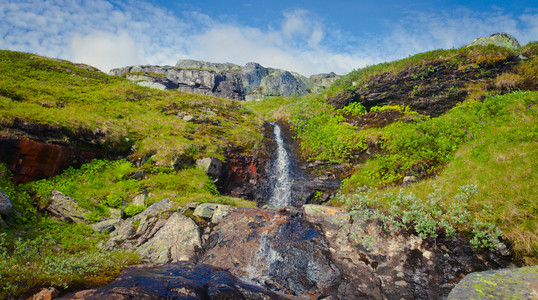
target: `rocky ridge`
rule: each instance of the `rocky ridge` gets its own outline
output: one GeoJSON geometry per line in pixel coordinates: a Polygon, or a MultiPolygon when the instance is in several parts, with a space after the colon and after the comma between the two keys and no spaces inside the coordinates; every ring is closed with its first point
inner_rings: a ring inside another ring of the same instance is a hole
{"type": "Polygon", "coordinates": [[[174,66],[131,66],[111,70],[110,75],[122,76],[140,85],[163,90],[175,89],[183,91],[232,99],[249,101],[264,98],[270,96],[300,96],[326,88],[332,84],[339,77],[335,73],[314,75],[308,78],[296,73],[278,69],[264,67],[257,63],[250,62],[243,66],[227,63],[214,63],[192,60],[181,60],[174,66]]]}

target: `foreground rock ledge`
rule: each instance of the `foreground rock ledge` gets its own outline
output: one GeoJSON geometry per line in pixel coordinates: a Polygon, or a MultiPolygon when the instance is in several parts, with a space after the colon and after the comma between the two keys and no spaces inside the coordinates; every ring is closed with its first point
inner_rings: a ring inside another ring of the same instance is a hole
{"type": "Polygon", "coordinates": [[[194,263],[185,261],[158,265],[143,265],[126,268],[120,277],[105,287],[80,291],[64,295],[57,299],[168,299],[290,299],[284,296],[245,282],[232,275],[226,270],[208,265],[194,263]]]}

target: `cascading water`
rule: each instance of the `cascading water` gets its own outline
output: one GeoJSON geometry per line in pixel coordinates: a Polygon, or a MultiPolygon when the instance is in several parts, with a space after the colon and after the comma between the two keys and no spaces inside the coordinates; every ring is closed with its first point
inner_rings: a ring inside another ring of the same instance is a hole
{"type": "Polygon", "coordinates": [[[290,164],[291,166],[289,155],[284,145],[284,141],[280,127],[275,121],[272,124],[274,128],[273,132],[275,140],[277,144],[277,157],[272,167],[271,180],[274,184],[271,196],[268,202],[272,207],[282,207],[290,205],[291,201],[291,183],[292,185],[290,170],[290,164]]]}

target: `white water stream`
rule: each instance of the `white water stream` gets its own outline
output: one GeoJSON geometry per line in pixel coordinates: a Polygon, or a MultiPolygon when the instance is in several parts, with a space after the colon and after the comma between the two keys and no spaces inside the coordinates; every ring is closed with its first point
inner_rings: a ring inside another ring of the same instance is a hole
{"type": "Polygon", "coordinates": [[[273,165],[271,175],[272,182],[276,183],[272,189],[272,193],[268,203],[270,205],[277,208],[290,205],[291,201],[291,186],[290,161],[289,155],[284,145],[284,141],[280,127],[277,123],[271,123],[274,127],[273,133],[277,144],[277,158],[273,165]]]}

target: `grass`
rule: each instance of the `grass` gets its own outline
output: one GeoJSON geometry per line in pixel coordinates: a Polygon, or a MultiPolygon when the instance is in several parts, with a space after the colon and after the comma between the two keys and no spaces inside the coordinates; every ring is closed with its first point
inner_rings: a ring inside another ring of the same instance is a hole
{"type": "Polygon", "coordinates": [[[236,101],[174,91],[160,91],[139,86],[119,76],[109,76],[100,72],[87,70],[69,62],[50,59],[26,53],[7,51],[0,51],[0,116],[3,132],[9,134],[9,126],[15,119],[41,124],[46,124],[60,127],[71,133],[69,137],[72,141],[82,132],[103,132],[107,136],[100,142],[119,150],[127,150],[134,146],[137,156],[154,155],[154,162],[159,165],[168,165],[174,156],[188,156],[195,159],[200,157],[211,156],[224,159],[223,152],[231,143],[247,151],[255,147],[262,137],[259,131],[261,120],[242,109],[236,101]],[[195,117],[195,122],[188,122],[177,116],[179,112],[195,117]]]}
{"type": "Polygon", "coordinates": [[[10,182],[10,172],[0,163],[0,187],[9,197],[18,214],[9,219],[10,229],[0,228],[0,298],[21,297],[44,286],[75,289],[105,284],[117,276],[124,266],[141,262],[135,254],[128,252],[101,251],[96,245],[107,238],[106,234],[95,233],[89,226],[82,224],[69,224],[52,220],[41,210],[48,204],[50,192],[55,189],[75,199],[79,206],[90,212],[86,217],[90,224],[108,218],[111,208],[121,208],[129,216],[139,213],[149,205],[165,198],[172,200],[179,206],[192,202],[213,202],[231,205],[253,207],[253,202],[220,195],[211,179],[193,163],[197,158],[210,157],[225,159],[224,150],[231,146],[246,153],[253,151],[262,138],[260,131],[262,121],[236,101],[174,91],[159,91],[139,86],[119,76],[109,76],[90,67],[20,52],[0,51],[0,134],[13,135],[11,127],[16,120],[56,127],[64,136],[61,142],[80,143],[80,135],[90,133],[104,133],[96,147],[110,151],[129,151],[133,160],[139,158],[146,162],[138,168],[127,160],[110,161],[96,160],[77,169],[70,168],[55,177],[16,186],[10,182]],[[149,195],[144,206],[130,205],[131,198],[142,193],[149,195]],[[183,120],[186,114],[195,119],[190,122],[183,120]]]}
{"type": "Polygon", "coordinates": [[[122,251],[102,251],[96,245],[105,239],[107,235],[95,233],[88,225],[54,221],[37,209],[36,201],[22,186],[15,186],[10,179],[10,172],[0,163],[0,187],[11,200],[14,207],[18,214],[14,216],[8,229],[0,228],[0,298],[13,298],[35,292],[43,286],[54,286],[62,289],[73,288],[83,288],[104,284],[115,278],[126,265],[140,263],[139,257],[133,253],[122,251]]]}
{"type": "MultiPolygon", "coordinates": [[[[489,212],[493,222],[502,232],[505,239],[510,243],[517,257],[529,264],[538,263],[538,197],[538,183],[536,174],[538,170],[536,144],[538,133],[538,117],[538,92],[516,92],[510,94],[490,97],[483,102],[470,101],[459,106],[437,120],[444,123],[460,134],[456,134],[457,139],[450,142],[454,147],[448,154],[448,158],[442,168],[435,171],[437,175],[413,184],[408,187],[394,186],[386,186],[382,193],[393,194],[401,190],[407,194],[411,193],[422,199],[427,199],[434,185],[438,186],[440,193],[448,195],[442,200],[445,207],[455,203],[454,197],[461,186],[471,184],[477,185],[479,193],[470,200],[468,207],[472,215],[479,219],[489,212]],[[472,121],[467,123],[465,115],[472,121]],[[455,126],[468,123],[463,127],[455,126]],[[486,211],[485,204],[490,206],[486,211]]],[[[379,186],[380,182],[376,177],[379,173],[381,157],[365,164],[343,184],[343,194],[353,194],[356,189],[362,186],[379,186]]],[[[409,157],[413,157],[415,148],[409,148],[406,153],[404,148],[398,148],[397,156],[403,162],[409,157]]],[[[384,197],[376,197],[376,205],[387,208],[389,203],[383,201],[384,197]]],[[[400,124],[385,128],[386,131],[397,130],[404,133],[400,124]]],[[[416,141],[415,137],[409,137],[409,141],[416,141]]]]}

